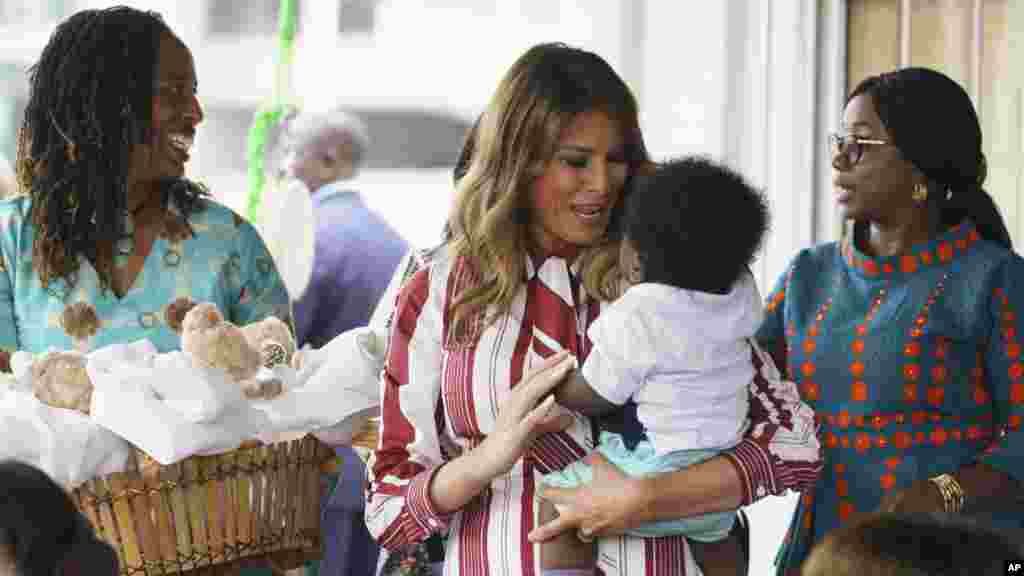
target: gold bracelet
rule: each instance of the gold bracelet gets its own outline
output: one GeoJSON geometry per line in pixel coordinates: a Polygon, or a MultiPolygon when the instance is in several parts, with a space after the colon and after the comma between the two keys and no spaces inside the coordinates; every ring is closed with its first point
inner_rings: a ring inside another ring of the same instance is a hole
{"type": "Polygon", "coordinates": [[[945,512],[950,513],[958,513],[963,510],[965,502],[965,494],[959,482],[950,474],[941,474],[928,479],[935,485],[943,498],[945,512]]]}

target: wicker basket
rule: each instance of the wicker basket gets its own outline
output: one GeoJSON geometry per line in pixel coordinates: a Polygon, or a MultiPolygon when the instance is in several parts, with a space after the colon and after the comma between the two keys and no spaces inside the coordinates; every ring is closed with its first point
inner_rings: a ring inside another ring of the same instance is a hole
{"type": "Polygon", "coordinates": [[[109,475],[86,483],[71,492],[77,506],[90,519],[99,536],[111,544],[118,554],[122,575],[191,574],[230,574],[255,561],[263,561],[281,571],[298,567],[306,561],[320,558],[320,468],[333,454],[311,435],[300,440],[240,448],[227,454],[189,458],[177,464],[109,475]]]}

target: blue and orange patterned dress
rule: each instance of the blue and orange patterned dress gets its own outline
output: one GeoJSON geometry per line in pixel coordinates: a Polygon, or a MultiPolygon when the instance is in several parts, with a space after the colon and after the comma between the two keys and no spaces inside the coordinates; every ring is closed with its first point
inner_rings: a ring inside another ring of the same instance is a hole
{"type": "MultiPolygon", "coordinates": [[[[804,493],[778,559],[780,574],[795,573],[812,545],[829,531],[841,525],[853,511],[873,511],[887,492],[907,487],[911,483],[981,461],[1024,482],[1024,362],[1020,316],[1024,311],[1024,258],[980,238],[972,224],[965,222],[906,255],[871,259],[846,240],[801,251],[767,299],[766,320],[757,337],[769,349],[784,353],[787,372],[818,416],[825,466],[814,492],[804,493]]],[[[1020,528],[1024,522],[1019,510],[991,518],[997,524],[1020,528]]]]}
{"type": "Polygon", "coordinates": [[[96,271],[87,260],[81,263],[75,284],[69,289],[63,280],[52,282],[50,288],[43,288],[31,261],[35,229],[31,222],[31,198],[24,196],[0,202],[0,354],[21,350],[37,353],[50,349],[89,351],[111,344],[148,339],[162,352],[180,348],[180,323],[190,304],[205,301],[215,303],[228,320],[242,326],[274,314],[291,325],[289,296],[267,248],[254,227],[226,207],[208,199],[200,200],[206,208],[189,216],[187,224],[172,205],[163,227],[131,288],[120,299],[111,290],[102,291],[96,271]]]}

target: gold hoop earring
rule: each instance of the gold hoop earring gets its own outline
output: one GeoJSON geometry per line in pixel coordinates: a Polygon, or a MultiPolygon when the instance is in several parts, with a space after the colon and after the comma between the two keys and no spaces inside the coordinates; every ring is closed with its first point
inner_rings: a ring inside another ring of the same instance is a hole
{"type": "Polygon", "coordinates": [[[917,183],[914,187],[911,197],[915,203],[920,204],[924,203],[927,199],[928,195],[928,189],[926,185],[922,183],[917,183]]]}

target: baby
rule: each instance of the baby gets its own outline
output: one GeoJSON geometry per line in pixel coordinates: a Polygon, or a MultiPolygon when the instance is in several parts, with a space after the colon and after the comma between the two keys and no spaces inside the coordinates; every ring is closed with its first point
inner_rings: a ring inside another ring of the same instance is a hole
{"type": "MultiPolygon", "coordinates": [[[[749,268],[768,227],[768,208],[762,195],[731,170],[702,158],[690,157],[662,164],[652,173],[638,177],[625,203],[619,266],[627,288],[620,298],[604,310],[587,331],[593,346],[584,364],[554,391],[560,405],[594,417],[620,408],[631,400],[636,403],[636,416],[648,439],[635,442],[619,434],[602,431],[597,451],[629,475],[642,476],[675,470],[703,461],[738,443],[747,426],[748,387],[754,375],[750,340],[762,321],[761,298],[749,268]]],[[[645,525],[628,532],[641,538],[681,534],[699,542],[714,542],[726,538],[736,517],[733,511],[645,525]]],[[[591,469],[584,461],[577,461],[563,470],[545,476],[544,483],[570,488],[591,481],[591,469]]]]}

